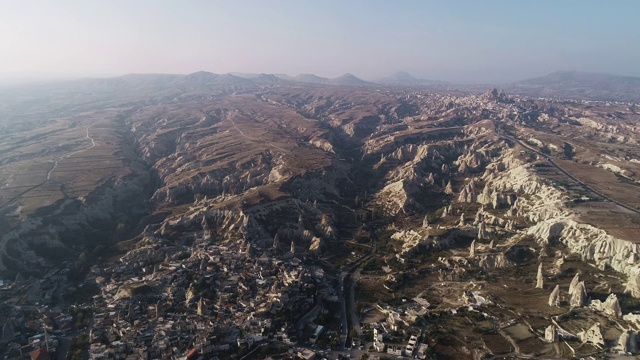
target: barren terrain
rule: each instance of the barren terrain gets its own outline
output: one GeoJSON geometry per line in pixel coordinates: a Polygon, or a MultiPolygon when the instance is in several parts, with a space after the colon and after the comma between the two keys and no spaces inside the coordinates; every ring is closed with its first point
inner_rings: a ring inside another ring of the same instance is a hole
{"type": "MultiPolygon", "coordinates": [[[[639,311],[640,283],[640,120],[633,104],[623,103],[530,99],[491,91],[477,96],[370,85],[364,87],[301,83],[265,76],[251,79],[197,72],[191,75],[137,76],[52,85],[45,89],[2,92],[0,114],[0,211],[3,217],[0,244],[0,273],[7,277],[21,273],[39,276],[66,261],[71,264],[82,254],[95,254],[97,261],[105,261],[97,246],[112,248],[119,242],[118,262],[110,262],[101,284],[101,296],[124,305],[132,295],[119,289],[119,281],[186,290],[191,299],[220,300],[239,275],[222,275],[229,268],[284,261],[322,270],[313,282],[304,276],[260,273],[259,285],[250,285],[253,296],[267,279],[278,279],[288,286],[293,280],[319,287],[312,304],[296,312],[279,303],[268,311],[286,326],[316,317],[335,334],[335,347],[343,350],[348,340],[365,342],[371,332],[387,330],[386,341],[403,343],[410,334],[419,334],[437,358],[546,357],[585,356],[634,349],[618,341],[623,331],[639,331],[640,323],[621,315],[639,311]],[[178,281],[171,261],[198,264],[198,270],[178,281]],[[208,254],[210,246],[246,258],[245,264],[208,254]],[[216,274],[220,289],[212,293],[193,284],[216,274]],[[605,341],[584,334],[595,322],[600,324],[605,341]],[[583,298],[574,293],[576,273],[585,289],[583,298]],[[612,313],[613,299],[602,305],[612,293],[622,313],[612,313]]],[[[229,306],[250,309],[246,296],[224,296],[229,306]]],[[[225,318],[222,304],[217,306],[217,317],[225,318]]],[[[250,319],[268,316],[256,309],[250,319]]],[[[247,278],[255,270],[237,270],[247,278]]]]}

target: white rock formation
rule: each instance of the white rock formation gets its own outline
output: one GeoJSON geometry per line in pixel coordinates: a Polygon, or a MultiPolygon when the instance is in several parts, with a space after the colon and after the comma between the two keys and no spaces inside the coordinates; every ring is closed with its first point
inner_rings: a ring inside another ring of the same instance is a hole
{"type": "Polygon", "coordinates": [[[640,273],[636,273],[632,275],[631,275],[627,283],[626,287],[625,292],[630,293],[631,293],[632,296],[636,298],[640,298],[640,273]]]}
{"type": "Polygon", "coordinates": [[[571,295],[570,303],[571,307],[580,307],[585,305],[586,303],[587,295],[586,288],[583,280],[574,287],[573,292],[571,295]]]}
{"type": "Polygon", "coordinates": [[[590,306],[593,310],[597,311],[602,312],[606,315],[615,318],[622,318],[622,311],[617,297],[615,294],[611,293],[604,302],[596,299],[591,301],[590,306]]]}
{"type": "Polygon", "coordinates": [[[580,275],[579,272],[575,274],[569,286],[569,295],[572,295],[574,292],[574,290],[579,283],[580,282],[579,275],[580,275]]]}
{"type": "Polygon", "coordinates": [[[608,315],[612,317],[618,318],[622,317],[622,310],[618,299],[616,295],[612,293],[607,297],[603,305],[603,312],[608,315]]]}
{"type": "Polygon", "coordinates": [[[319,138],[320,137],[316,137],[309,140],[310,144],[327,152],[334,153],[335,153],[333,147],[330,142],[325,139],[319,138]]]}
{"type": "Polygon", "coordinates": [[[560,307],[560,289],[559,285],[556,285],[556,286],[552,292],[551,292],[548,303],[550,307],[551,306],[556,307],[560,307]]]}
{"type": "MultiPolygon", "coordinates": [[[[451,182],[449,181],[446,186],[444,190],[445,194],[452,195],[454,193],[453,190],[451,182]]],[[[445,166],[444,164],[443,166],[445,166]]]]}
{"type": "Polygon", "coordinates": [[[476,242],[474,239],[471,243],[470,247],[469,254],[471,257],[475,256],[475,250],[476,242]]]}
{"type": "Polygon", "coordinates": [[[413,192],[417,189],[415,186],[408,183],[404,180],[397,180],[399,181],[392,182],[386,185],[376,196],[377,202],[381,204],[386,214],[394,215],[405,211],[411,207],[417,205],[413,198],[413,192]]]}
{"type": "Polygon", "coordinates": [[[478,149],[469,149],[464,152],[453,164],[458,165],[458,172],[462,174],[470,172],[474,172],[481,168],[481,167],[486,161],[488,156],[486,155],[490,152],[490,148],[482,148],[478,149]]]}
{"type": "Polygon", "coordinates": [[[276,233],[273,240],[273,249],[277,251],[281,249],[282,247],[282,245],[280,239],[279,233],[276,233]]]}
{"type": "Polygon", "coordinates": [[[504,254],[500,253],[496,254],[483,254],[478,264],[481,268],[485,270],[495,268],[504,268],[515,265],[510,261],[509,261],[504,254]]]}
{"type": "Polygon", "coordinates": [[[500,162],[489,164],[483,176],[485,186],[477,201],[485,205],[491,204],[500,207],[509,204],[530,221],[535,222],[569,216],[569,212],[564,207],[564,203],[569,199],[559,190],[546,184],[528,168],[532,165],[523,163],[512,153],[508,153],[500,162]],[[507,169],[504,171],[496,171],[501,167],[507,169]],[[519,196],[507,195],[508,193],[527,196],[519,196]]]}
{"type": "Polygon", "coordinates": [[[473,224],[476,225],[483,221],[484,217],[484,210],[483,206],[481,206],[476,213],[473,224]]]}
{"type": "Polygon", "coordinates": [[[203,314],[203,300],[201,296],[197,304],[197,314],[198,316],[202,316],[203,314]]]}
{"type": "Polygon", "coordinates": [[[526,233],[535,236],[541,244],[547,244],[553,239],[557,239],[568,248],[570,252],[582,255],[583,261],[590,261],[600,268],[609,267],[628,276],[626,291],[631,293],[636,298],[640,297],[640,263],[634,261],[640,253],[640,245],[612,237],[602,230],[586,224],[580,224],[571,219],[565,218],[543,220],[542,221],[528,229],[526,233]]]}
{"type": "Polygon", "coordinates": [[[543,273],[543,265],[544,264],[540,263],[538,269],[536,279],[536,288],[542,289],[543,287],[544,280],[543,273]]]}
{"type": "Polygon", "coordinates": [[[638,349],[638,335],[635,331],[628,330],[623,331],[618,340],[618,345],[617,343],[616,349],[621,352],[628,354],[637,354],[639,350],[638,349]]]}
{"type": "Polygon", "coordinates": [[[627,322],[634,324],[635,328],[640,328],[640,315],[638,314],[627,313],[629,314],[623,314],[622,319],[627,322]]]}
{"type": "Polygon", "coordinates": [[[317,252],[321,251],[322,245],[322,239],[317,237],[313,237],[311,241],[311,243],[309,247],[309,251],[313,252],[317,252]]]}
{"type": "Polygon", "coordinates": [[[553,325],[549,325],[545,330],[545,341],[552,343],[558,342],[559,338],[558,332],[555,326],[553,325]]]}
{"type": "Polygon", "coordinates": [[[478,222],[478,239],[482,240],[488,238],[488,232],[486,226],[484,222],[480,222],[479,224],[478,222]]]}
{"type": "Polygon", "coordinates": [[[462,189],[458,197],[458,202],[467,202],[467,195],[468,195],[466,187],[462,189]]]}
{"type": "Polygon", "coordinates": [[[578,336],[583,343],[590,343],[601,348],[604,347],[604,338],[600,326],[600,324],[596,322],[592,327],[585,331],[578,333],[578,336]]]}
{"type": "Polygon", "coordinates": [[[401,230],[391,235],[391,239],[396,240],[402,241],[403,245],[402,244],[403,252],[408,251],[418,245],[421,241],[425,239],[425,236],[416,231],[412,230],[401,230]]]}
{"type": "Polygon", "coordinates": [[[185,306],[188,307],[195,296],[195,289],[192,283],[187,290],[185,296],[185,306]]]}
{"type": "Polygon", "coordinates": [[[333,224],[332,218],[327,214],[322,214],[320,218],[320,222],[316,226],[315,228],[318,233],[321,234],[324,239],[335,239],[337,236],[337,230],[333,224]]]}
{"type": "Polygon", "coordinates": [[[450,207],[445,206],[442,213],[441,218],[445,218],[450,215],[451,210],[450,212],[450,207]]]}

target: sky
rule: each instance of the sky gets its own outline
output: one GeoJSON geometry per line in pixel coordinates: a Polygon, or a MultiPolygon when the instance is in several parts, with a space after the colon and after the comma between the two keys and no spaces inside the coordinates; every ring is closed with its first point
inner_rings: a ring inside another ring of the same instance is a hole
{"type": "Polygon", "coordinates": [[[446,0],[436,1],[318,0],[314,1],[296,0],[215,1],[211,0],[1,0],[0,5],[0,79],[25,78],[105,77],[133,73],[189,73],[202,70],[217,73],[237,72],[254,73],[311,73],[332,78],[348,72],[365,79],[375,79],[399,71],[406,71],[419,78],[465,83],[500,83],[540,76],[559,70],[570,70],[640,76],[640,0],[597,1],[583,0],[446,0]]]}

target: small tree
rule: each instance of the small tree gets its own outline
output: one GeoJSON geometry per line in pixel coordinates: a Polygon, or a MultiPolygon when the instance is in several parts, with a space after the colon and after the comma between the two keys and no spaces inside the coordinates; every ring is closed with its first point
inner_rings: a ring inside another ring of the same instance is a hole
{"type": "Polygon", "coordinates": [[[123,223],[121,222],[117,224],[114,234],[114,241],[119,238],[122,237],[126,229],[126,225],[123,223]]]}
{"type": "Polygon", "coordinates": [[[571,160],[575,154],[575,152],[573,146],[568,143],[563,144],[563,148],[564,154],[567,159],[571,160]]]}

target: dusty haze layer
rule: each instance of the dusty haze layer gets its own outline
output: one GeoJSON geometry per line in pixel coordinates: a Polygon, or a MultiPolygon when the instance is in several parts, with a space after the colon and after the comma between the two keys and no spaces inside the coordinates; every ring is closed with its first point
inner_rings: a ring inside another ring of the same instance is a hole
{"type": "Polygon", "coordinates": [[[640,30],[635,24],[640,5],[634,1],[620,1],[613,4],[572,0],[555,3],[492,1],[479,3],[467,0],[454,3],[434,3],[409,0],[399,4],[382,1],[351,2],[327,1],[316,3],[287,0],[276,3],[227,3],[218,1],[174,2],[145,0],[134,2],[123,0],[95,2],[32,0],[28,2],[8,0],[0,4],[0,38],[4,55],[0,60],[0,78],[115,76],[130,73],[191,73],[198,70],[224,73],[237,71],[255,73],[312,73],[326,77],[336,77],[349,71],[370,81],[403,69],[422,78],[462,83],[504,83],[543,75],[558,70],[571,70],[639,76],[640,51],[636,45],[640,30]]]}
{"type": "MultiPolygon", "coordinates": [[[[88,351],[97,355],[114,351],[130,355],[151,350],[154,357],[179,356],[193,349],[204,356],[243,356],[254,350],[274,354],[307,345],[320,323],[326,329],[314,339],[335,356],[397,349],[404,355],[471,358],[477,355],[562,357],[637,351],[637,300],[640,296],[640,246],[636,237],[640,224],[638,109],[634,103],[535,99],[492,91],[474,95],[448,90],[441,85],[378,85],[341,76],[341,84],[314,84],[265,75],[250,78],[201,72],[188,75],[140,75],[18,88],[3,92],[0,182],[1,235],[0,240],[0,272],[9,285],[0,295],[9,304],[33,305],[48,315],[57,306],[64,316],[50,315],[53,328],[67,335],[90,325],[94,343],[88,351]],[[96,317],[80,319],[74,302],[87,303],[96,317]],[[159,351],[176,330],[190,335],[175,339],[176,349],[159,351]],[[76,322],[62,326],[67,313],[76,322]]],[[[22,332],[39,332],[21,325],[38,314],[29,307],[7,307],[0,318],[22,332]]],[[[6,334],[7,350],[22,341],[6,334]]]]}

